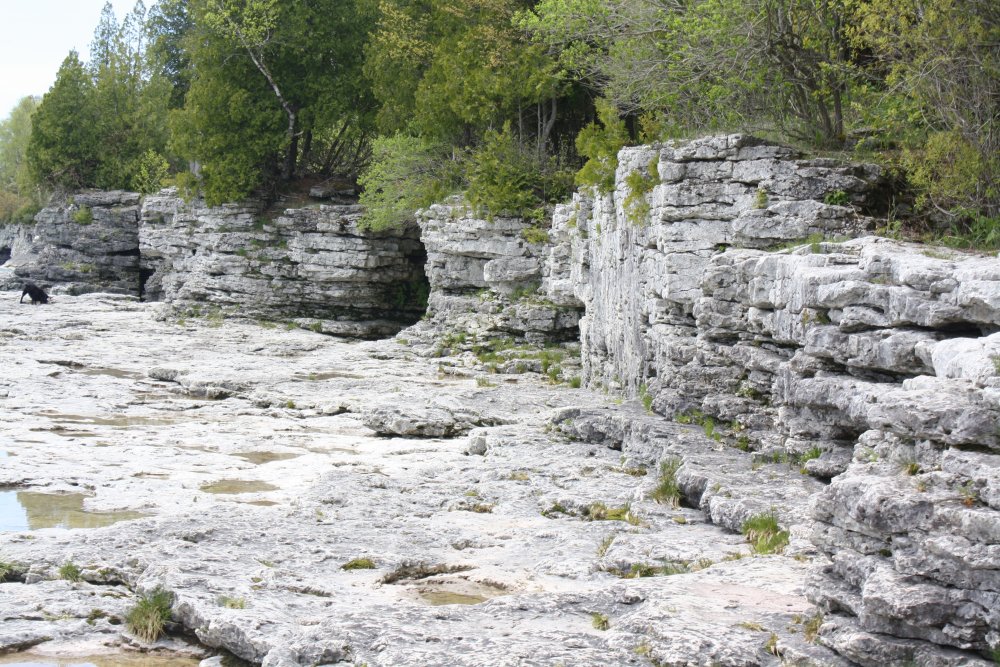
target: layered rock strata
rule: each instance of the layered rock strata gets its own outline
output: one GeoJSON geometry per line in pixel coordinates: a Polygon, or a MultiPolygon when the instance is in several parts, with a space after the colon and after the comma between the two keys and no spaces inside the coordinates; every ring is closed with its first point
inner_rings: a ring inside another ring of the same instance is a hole
{"type": "Polygon", "coordinates": [[[422,316],[427,289],[423,272],[424,252],[415,227],[375,233],[359,229],[360,208],[353,205],[321,205],[309,208],[287,209],[278,215],[264,216],[260,206],[253,203],[207,207],[197,201],[188,204],[170,190],[146,198],[142,211],[139,241],[144,272],[149,276],[144,287],[151,298],[167,301],[177,308],[212,309],[269,319],[288,319],[325,333],[369,338],[390,335],[422,316]]]}
{"type": "Polygon", "coordinates": [[[576,340],[582,304],[570,291],[555,291],[544,288],[551,270],[551,241],[549,233],[527,220],[501,217],[490,220],[478,215],[458,199],[432,206],[418,214],[422,240],[427,252],[426,270],[431,289],[424,331],[461,330],[483,338],[507,336],[539,343],[576,340]]]}
{"type": "Polygon", "coordinates": [[[135,193],[119,191],[87,191],[54,201],[36,215],[34,225],[21,225],[7,249],[15,275],[4,282],[10,288],[26,280],[47,287],[58,284],[63,292],[77,294],[99,291],[139,295],[141,287],[139,264],[138,231],[140,196],[135,193]]]}
{"type": "Polygon", "coordinates": [[[1000,645],[1000,504],[1000,365],[1000,262],[871,237],[848,240],[872,224],[854,211],[876,206],[880,175],[875,167],[841,166],[826,160],[799,160],[791,151],[736,135],[621,151],[616,191],[605,196],[579,196],[555,213],[552,236],[563,241],[551,249],[553,259],[545,288],[563,291],[568,284],[587,310],[580,322],[584,377],[589,384],[643,397],[658,413],[707,424],[740,448],[755,450],[755,460],[799,460],[805,472],[834,481],[815,497],[812,541],[833,563],[812,581],[810,597],[829,614],[820,639],[858,664],[971,664],[1000,645]]]}

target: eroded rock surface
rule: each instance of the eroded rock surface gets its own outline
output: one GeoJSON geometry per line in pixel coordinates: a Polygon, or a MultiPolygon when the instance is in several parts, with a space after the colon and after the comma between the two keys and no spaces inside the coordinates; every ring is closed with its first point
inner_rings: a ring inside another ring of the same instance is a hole
{"type": "Polygon", "coordinates": [[[157,305],[109,295],[65,296],[50,308],[17,307],[15,294],[6,292],[0,343],[1,450],[0,493],[86,493],[83,511],[136,511],[148,516],[90,529],[41,528],[2,534],[2,560],[20,563],[18,580],[0,583],[0,652],[54,640],[133,644],[119,621],[138,593],[161,587],[173,593],[173,620],[205,644],[262,664],[475,665],[780,664],[842,664],[831,652],[805,640],[812,611],[802,588],[815,555],[800,537],[801,500],[818,483],[785,464],[754,466],[750,455],[707,438],[700,427],[669,424],[634,405],[615,406],[606,396],[525,374],[486,384],[465,357],[426,359],[398,340],[351,344],[313,333],[229,320],[162,318],[157,305]],[[750,557],[744,537],[726,528],[767,504],[749,490],[756,478],[767,488],[787,488],[775,510],[794,533],[788,556],[750,557]],[[416,438],[379,435],[364,424],[385,409],[433,420],[432,407],[477,427],[416,438]],[[678,475],[691,506],[676,507],[652,500],[659,461],[682,458],[678,475]],[[634,519],[592,521],[596,502],[634,519]],[[80,568],[80,583],[58,578],[67,562],[80,568]],[[640,566],[656,568],[657,577],[621,578],[640,566]],[[374,561],[375,569],[343,569],[362,557],[374,561]]]}

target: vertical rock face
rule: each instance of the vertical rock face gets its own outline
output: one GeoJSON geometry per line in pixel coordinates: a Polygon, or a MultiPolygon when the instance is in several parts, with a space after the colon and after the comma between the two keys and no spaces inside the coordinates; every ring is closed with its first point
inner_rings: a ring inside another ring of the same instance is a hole
{"type": "Polygon", "coordinates": [[[26,234],[19,247],[11,247],[16,277],[45,285],[60,284],[67,293],[78,294],[99,291],[138,295],[140,287],[138,243],[137,239],[140,197],[137,193],[90,191],[76,194],[37,213],[33,229],[25,228],[26,234]]]}
{"type": "Polygon", "coordinates": [[[261,206],[252,202],[208,208],[196,202],[187,204],[170,190],[145,199],[139,238],[147,297],[167,301],[178,307],[214,307],[256,317],[294,319],[316,330],[337,335],[372,337],[391,335],[420,318],[424,311],[427,286],[423,271],[425,256],[416,227],[377,233],[359,230],[360,207],[345,205],[290,209],[275,217],[263,218],[261,206]]]}
{"type": "Polygon", "coordinates": [[[552,261],[546,261],[551,254],[567,247],[523,219],[498,217],[490,221],[478,216],[458,200],[433,206],[418,215],[422,241],[427,251],[427,274],[431,289],[427,314],[434,324],[483,336],[513,336],[537,343],[577,339],[577,327],[582,305],[567,289],[552,289],[552,261]]]}
{"type": "Polygon", "coordinates": [[[654,409],[667,416],[696,411],[748,436],[742,444],[766,454],[798,459],[813,476],[835,479],[815,499],[813,542],[832,562],[811,581],[810,597],[828,614],[819,639],[858,664],[976,664],[1000,643],[1000,260],[939,252],[873,237],[838,240],[838,236],[857,236],[868,223],[846,205],[874,206],[878,169],[796,159],[790,150],[738,136],[622,150],[615,193],[596,197],[579,195],[555,214],[545,288],[564,294],[568,285],[587,311],[580,324],[585,378],[590,384],[651,397],[654,409]]]}

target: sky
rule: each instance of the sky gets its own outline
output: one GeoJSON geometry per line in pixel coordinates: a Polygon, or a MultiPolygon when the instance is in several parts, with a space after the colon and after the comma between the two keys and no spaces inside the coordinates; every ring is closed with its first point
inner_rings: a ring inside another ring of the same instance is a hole
{"type": "MultiPolygon", "coordinates": [[[[83,60],[89,60],[89,49],[105,0],[0,0],[0,89],[0,119],[6,118],[20,99],[28,95],[43,95],[51,86],[61,63],[71,49],[77,50],[83,60]]],[[[111,0],[119,22],[133,9],[136,0],[111,0]]],[[[147,10],[155,4],[155,0],[145,0],[147,10]]]]}

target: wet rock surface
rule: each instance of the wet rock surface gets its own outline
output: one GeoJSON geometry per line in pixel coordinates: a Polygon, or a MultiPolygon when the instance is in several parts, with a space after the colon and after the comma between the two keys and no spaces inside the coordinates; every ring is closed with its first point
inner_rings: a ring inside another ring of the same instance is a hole
{"type": "Polygon", "coordinates": [[[144,646],[126,632],[120,621],[139,593],[161,587],[173,594],[173,630],[256,663],[389,665],[716,664],[724,665],[841,664],[836,656],[806,639],[813,610],[804,597],[804,582],[816,556],[801,536],[804,501],[819,483],[785,464],[754,465],[751,456],[706,437],[700,427],[669,424],[634,405],[613,405],[605,395],[554,384],[531,372],[480,383],[471,354],[427,360],[401,339],[351,344],[307,331],[268,327],[247,321],[163,318],[156,306],[110,295],[65,296],[50,308],[18,307],[14,293],[4,294],[0,352],[3,364],[0,487],[15,494],[84,494],[83,513],[137,512],[147,516],[84,529],[40,525],[0,534],[0,560],[19,564],[0,589],[0,652],[57,642],[144,646]],[[765,488],[786,487],[774,510],[794,534],[786,556],[751,557],[744,537],[728,529],[769,502],[751,490],[756,477],[765,488]],[[686,505],[653,501],[659,461],[677,458],[686,505]],[[377,424],[441,423],[446,434],[377,424]],[[79,581],[63,580],[67,563],[79,569],[79,581]],[[640,569],[657,576],[622,578],[640,569]]]}

